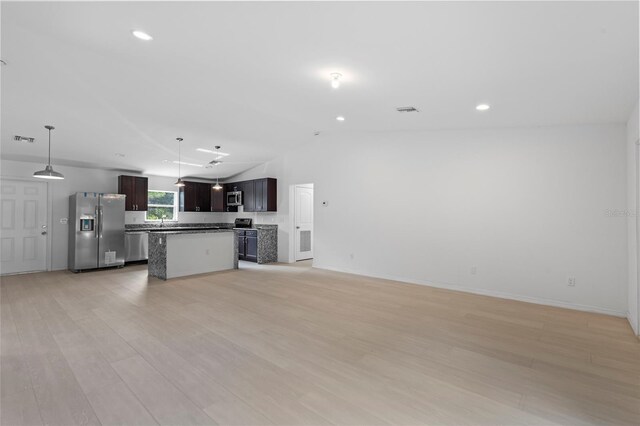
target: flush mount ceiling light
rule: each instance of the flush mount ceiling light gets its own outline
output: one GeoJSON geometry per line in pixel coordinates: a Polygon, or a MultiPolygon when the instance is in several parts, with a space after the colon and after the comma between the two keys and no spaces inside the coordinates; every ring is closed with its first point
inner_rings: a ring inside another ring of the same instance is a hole
{"type": "Polygon", "coordinates": [[[184,139],[179,137],[175,139],[178,141],[179,151],[179,158],[178,163],[179,169],[178,178],[174,185],[177,187],[184,187],[185,185],[184,181],[181,178],[181,150],[181,143],[184,139]]]}
{"type": "Polygon", "coordinates": [[[133,30],[132,33],[136,38],[146,41],[150,41],[153,40],[153,37],[146,33],[142,31],[138,30],[133,30]]]}
{"type": "Polygon", "coordinates": [[[174,164],[176,164],[190,166],[199,167],[203,167],[203,165],[201,164],[192,163],[179,161],[173,161],[174,164]]]}
{"type": "MultiPolygon", "coordinates": [[[[208,153],[216,154],[216,158],[213,160],[220,160],[227,156],[231,155],[230,154],[212,150],[201,148],[197,148],[196,151],[208,153]]],[[[215,146],[218,147],[220,146],[215,146]]]]}
{"type": "Polygon", "coordinates": [[[476,110],[481,111],[486,111],[490,109],[491,108],[489,104],[487,104],[481,103],[483,104],[479,104],[476,106],[476,110]]]}
{"type": "Polygon", "coordinates": [[[335,72],[330,74],[331,80],[331,85],[333,89],[338,89],[340,86],[342,75],[343,74],[335,72]]]}
{"type": "MultiPolygon", "coordinates": [[[[217,191],[218,191],[222,189],[222,187],[219,183],[219,178],[220,177],[216,176],[216,183],[212,188],[217,191]]],[[[217,153],[219,152],[220,146],[215,146],[216,152],[217,153]]],[[[217,161],[214,165],[218,165],[222,162],[217,161]]],[[[218,158],[220,158],[219,156],[218,158]]]]}
{"type": "Polygon", "coordinates": [[[400,107],[396,108],[397,111],[401,113],[407,113],[418,112],[420,111],[416,108],[412,106],[408,106],[404,107],[400,107]]]}
{"type": "Polygon", "coordinates": [[[337,116],[336,119],[338,121],[345,121],[345,117],[343,116],[337,116]]]}
{"type": "Polygon", "coordinates": [[[55,129],[55,127],[50,125],[43,126],[48,130],[49,136],[49,149],[48,162],[44,170],[34,172],[33,177],[37,178],[50,179],[55,179],[60,180],[65,178],[61,173],[54,171],[51,165],[51,130],[55,129]]]}

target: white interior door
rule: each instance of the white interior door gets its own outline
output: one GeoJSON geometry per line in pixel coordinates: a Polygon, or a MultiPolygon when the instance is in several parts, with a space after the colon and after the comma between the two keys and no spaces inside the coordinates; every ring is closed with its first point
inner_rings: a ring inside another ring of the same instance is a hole
{"type": "Polygon", "coordinates": [[[313,188],[309,186],[295,186],[295,261],[313,258],[313,240],[314,236],[313,229],[313,188]]]}
{"type": "Polygon", "coordinates": [[[0,186],[0,273],[5,274],[46,270],[46,257],[47,231],[46,212],[47,188],[46,183],[3,179],[0,186]]]}

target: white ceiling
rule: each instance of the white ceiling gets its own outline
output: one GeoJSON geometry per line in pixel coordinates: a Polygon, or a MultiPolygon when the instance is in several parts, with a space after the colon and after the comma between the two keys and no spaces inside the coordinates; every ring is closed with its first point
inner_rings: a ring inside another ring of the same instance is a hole
{"type": "Polygon", "coordinates": [[[214,169],[183,166],[183,175],[203,177],[230,176],[292,149],[346,132],[389,132],[449,128],[625,122],[638,98],[638,2],[526,2],[332,3],[76,2],[19,3],[1,2],[2,59],[9,65],[2,67],[2,158],[43,161],[47,154],[45,124],[54,124],[53,153],[54,164],[79,164],[135,170],[155,175],[176,175],[178,166],[162,161],[178,159],[175,137],[183,137],[183,161],[204,164],[214,157],[194,150],[221,144],[229,162],[214,169]],[[331,90],[328,74],[341,71],[345,77],[341,89],[331,90]],[[155,40],[146,43],[131,36],[133,28],[151,33],[155,40]],[[32,145],[12,141],[14,133],[38,138],[32,145]],[[394,108],[411,105],[421,110],[416,114],[399,114],[394,108]],[[482,113],[473,109],[478,102],[490,102],[492,110],[482,113]],[[347,117],[343,123],[335,121],[337,114],[347,117]]]}

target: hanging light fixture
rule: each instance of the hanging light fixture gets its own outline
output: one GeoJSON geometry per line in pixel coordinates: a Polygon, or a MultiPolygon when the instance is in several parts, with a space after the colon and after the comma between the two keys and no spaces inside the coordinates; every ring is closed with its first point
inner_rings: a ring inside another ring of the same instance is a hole
{"type": "Polygon", "coordinates": [[[178,141],[179,151],[179,157],[178,164],[179,168],[178,179],[175,183],[174,185],[177,187],[184,187],[185,185],[184,181],[181,178],[181,149],[180,145],[183,140],[184,139],[179,137],[175,139],[178,141]]]}
{"type": "Polygon", "coordinates": [[[221,190],[222,188],[223,187],[219,184],[218,179],[218,177],[216,177],[216,183],[212,188],[217,191],[221,190]]]}
{"type": "Polygon", "coordinates": [[[55,179],[60,180],[65,178],[61,173],[54,171],[51,165],[51,130],[55,129],[55,127],[50,125],[43,126],[48,130],[49,134],[49,149],[48,162],[44,170],[34,172],[33,177],[37,178],[50,179],[55,179]]]}
{"type": "MultiPolygon", "coordinates": [[[[212,188],[217,191],[218,191],[222,189],[222,187],[219,183],[218,179],[219,179],[217,175],[216,178],[216,183],[212,188]]],[[[220,157],[218,153],[221,146],[215,146],[217,156],[216,158],[220,157]]]]}

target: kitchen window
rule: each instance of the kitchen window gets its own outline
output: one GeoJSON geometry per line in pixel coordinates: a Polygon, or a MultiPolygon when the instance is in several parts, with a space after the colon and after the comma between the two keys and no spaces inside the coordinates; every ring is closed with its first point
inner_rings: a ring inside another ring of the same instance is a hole
{"type": "Polygon", "coordinates": [[[148,209],[145,216],[145,221],[159,221],[163,219],[166,221],[177,221],[178,209],[178,192],[168,191],[148,190],[148,209]]]}

